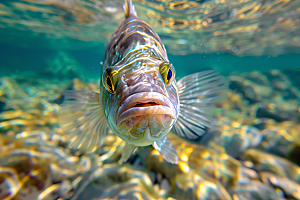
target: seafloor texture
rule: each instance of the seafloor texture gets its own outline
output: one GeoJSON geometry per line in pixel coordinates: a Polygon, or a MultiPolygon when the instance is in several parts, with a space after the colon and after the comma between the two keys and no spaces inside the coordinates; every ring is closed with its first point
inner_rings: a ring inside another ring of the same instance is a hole
{"type": "MultiPolygon", "coordinates": [[[[191,0],[187,1],[167,0],[133,0],[139,17],[149,23],[160,36],[170,53],[176,54],[228,52],[238,55],[275,55],[300,52],[300,20],[300,0],[191,0]]],[[[123,0],[1,0],[0,7],[0,41],[21,46],[33,46],[32,39],[36,40],[34,46],[52,48],[79,49],[99,46],[106,42],[119,23],[124,19],[123,0]]]]}
{"type": "Polygon", "coordinates": [[[39,79],[21,74],[16,77],[0,77],[0,199],[6,200],[59,199],[100,199],[199,199],[203,200],[222,199],[244,200],[253,199],[300,199],[300,107],[299,103],[300,93],[297,88],[300,84],[292,81],[283,73],[277,70],[262,72],[255,71],[248,73],[232,75],[228,77],[230,90],[227,99],[217,105],[214,115],[218,120],[216,128],[209,131],[203,139],[193,144],[185,141],[170,133],[168,136],[176,147],[180,158],[177,166],[165,162],[156,150],[151,147],[139,148],[126,164],[118,165],[124,143],[114,135],[109,135],[104,144],[97,152],[87,155],[68,149],[63,132],[58,125],[57,112],[60,107],[63,91],[67,89],[98,91],[98,85],[94,83],[87,83],[78,79],[68,80],[47,77],[39,79]]]}

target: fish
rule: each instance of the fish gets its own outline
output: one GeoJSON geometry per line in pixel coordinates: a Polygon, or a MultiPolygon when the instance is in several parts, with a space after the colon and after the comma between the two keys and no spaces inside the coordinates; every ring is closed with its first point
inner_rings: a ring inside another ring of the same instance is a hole
{"type": "MultiPolygon", "coordinates": [[[[209,127],[213,127],[216,120],[210,116],[213,111],[212,104],[225,98],[228,85],[224,77],[214,70],[208,70],[188,75],[176,81],[175,77],[176,73],[175,68],[168,58],[166,49],[159,36],[146,22],[139,18],[131,0],[125,0],[124,6],[125,18],[113,32],[106,47],[102,64],[102,71],[100,75],[100,93],[86,90],[65,90],[64,99],[59,112],[59,121],[69,147],[87,153],[93,152],[100,148],[108,134],[114,134],[126,142],[120,159],[122,163],[127,161],[137,148],[152,145],[168,163],[178,164],[178,156],[175,146],[166,136],[170,132],[184,138],[192,140],[201,138],[209,127]]],[[[188,64],[182,67],[192,67],[188,64]]]]}

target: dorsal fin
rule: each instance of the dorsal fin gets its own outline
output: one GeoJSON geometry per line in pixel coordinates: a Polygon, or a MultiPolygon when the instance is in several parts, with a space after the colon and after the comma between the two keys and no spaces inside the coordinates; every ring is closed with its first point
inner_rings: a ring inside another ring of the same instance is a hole
{"type": "Polygon", "coordinates": [[[123,6],[125,13],[127,19],[130,15],[138,16],[137,15],[137,14],[135,10],[133,3],[132,5],[132,0],[125,0],[125,2],[123,6]]]}

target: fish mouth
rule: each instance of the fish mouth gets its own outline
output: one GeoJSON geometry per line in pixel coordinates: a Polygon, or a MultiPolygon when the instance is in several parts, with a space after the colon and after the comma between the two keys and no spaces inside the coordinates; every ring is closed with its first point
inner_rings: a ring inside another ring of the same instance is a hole
{"type": "Polygon", "coordinates": [[[170,100],[164,95],[160,93],[154,92],[140,92],[142,93],[137,93],[129,96],[122,102],[117,115],[117,126],[119,126],[124,120],[135,117],[141,116],[150,117],[154,115],[169,115],[173,120],[175,117],[175,109],[170,100]]]}

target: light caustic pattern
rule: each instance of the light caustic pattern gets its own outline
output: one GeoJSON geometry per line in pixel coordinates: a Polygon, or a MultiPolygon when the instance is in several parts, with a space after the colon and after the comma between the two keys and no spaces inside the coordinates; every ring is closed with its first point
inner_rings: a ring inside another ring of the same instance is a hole
{"type": "Polygon", "coordinates": [[[271,199],[282,199],[287,198],[300,199],[300,169],[299,165],[300,131],[300,106],[299,101],[300,93],[295,84],[282,72],[275,70],[265,72],[251,72],[228,77],[230,90],[227,99],[217,104],[217,108],[213,114],[218,120],[216,127],[195,144],[190,143],[170,133],[168,137],[176,147],[179,157],[179,165],[173,165],[166,162],[155,149],[150,146],[138,149],[128,162],[122,165],[118,164],[125,142],[113,135],[109,135],[102,146],[95,153],[87,154],[82,154],[78,151],[67,148],[67,143],[63,130],[58,126],[57,112],[60,107],[62,92],[66,89],[99,91],[98,84],[84,82],[78,79],[62,81],[54,77],[50,79],[33,79],[19,75],[13,78],[7,77],[1,78],[0,109],[0,169],[0,199],[10,200],[15,199],[172,199],[231,199],[235,200],[262,199],[267,196],[271,199]],[[264,87],[266,92],[261,92],[260,87],[264,87]]]}
{"type": "MultiPolygon", "coordinates": [[[[270,55],[274,56],[286,53],[300,53],[300,20],[300,0],[235,0],[169,1],[135,0],[134,3],[139,17],[148,22],[161,37],[169,52],[175,54],[229,52],[240,56],[249,55],[270,55]]],[[[29,40],[33,37],[39,40],[38,44],[53,48],[62,47],[69,49],[89,47],[107,43],[108,39],[116,27],[124,18],[123,1],[69,0],[62,1],[58,0],[49,1],[39,0],[10,1],[6,0],[0,2],[0,20],[1,38],[5,38],[5,42],[27,44],[32,45],[29,40]],[[75,40],[89,42],[87,43],[79,43],[75,40]]]]}

